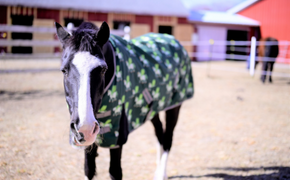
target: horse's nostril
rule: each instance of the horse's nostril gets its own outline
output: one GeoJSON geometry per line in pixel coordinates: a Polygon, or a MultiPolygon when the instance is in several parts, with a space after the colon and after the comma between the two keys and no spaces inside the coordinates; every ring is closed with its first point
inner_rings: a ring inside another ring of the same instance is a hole
{"type": "Polygon", "coordinates": [[[84,143],[85,141],[84,134],[78,131],[75,123],[71,123],[70,125],[71,129],[72,132],[74,137],[76,138],[74,139],[80,143],[84,143]]]}
{"type": "Polygon", "coordinates": [[[79,133],[77,138],[78,142],[83,143],[87,140],[84,139],[84,137],[83,133],[79,133]]]}
{"type": "Polygon", "coordinates": [[[79,132],[75,134],[74,135],[75,140],[79,143],[84,143],[86,141],[84,137],[84,134],[80,132],[79,132]]]}
{"type": "Polygon", "coordinates": [[[76,124],[75,123],[72,123],[70,124],[71,130],[75,135],[77,132],[76,124]]]}

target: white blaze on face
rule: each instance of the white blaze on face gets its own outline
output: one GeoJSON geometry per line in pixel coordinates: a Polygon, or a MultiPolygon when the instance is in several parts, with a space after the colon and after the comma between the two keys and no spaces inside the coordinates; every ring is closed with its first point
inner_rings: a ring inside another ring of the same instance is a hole
{"type": "Polygon", "coordinates": [[[79,52],[77,53],[76,53],[72,62],[75,66],[79,72],[80,78],[79,77],[80,84],[78,92],[78,111],[80,122],[79,126],[80,128],[79,130],[84,133],[86,141],[90,141],[87,137],[91,136],[94,127],[97,122],[95,118],[91,101],[90,86],[90,74],[92,70],[99,66],[103,66],[107,64],[102,60],[92,55],[88,52],[79,52]]]}

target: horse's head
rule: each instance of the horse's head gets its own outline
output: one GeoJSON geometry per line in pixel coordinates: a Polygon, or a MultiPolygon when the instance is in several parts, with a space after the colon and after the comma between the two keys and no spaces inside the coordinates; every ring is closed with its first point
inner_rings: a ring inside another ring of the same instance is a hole
{"type": "Polygon", "coordinates": [[[77,30],[72,33],[72,35],[65,31],[61,24],[55,23],[58,37],[63,46],[63,52],[61,64],[61,70],[63,73],[65,94],[71,118],[70,129],[70,144],[80,146],[88,146],[94,143],[100,128],[99,124],[96,118],[96,114],[101,104],[105,83],[105,79],[104,75],[107,69],[107,65],[105,59],[102,49],[103,45],[107,42],[110,34],[109,27],[105,21],[99,29],[94,25],[90,23],[83,23],[77,30]]]}

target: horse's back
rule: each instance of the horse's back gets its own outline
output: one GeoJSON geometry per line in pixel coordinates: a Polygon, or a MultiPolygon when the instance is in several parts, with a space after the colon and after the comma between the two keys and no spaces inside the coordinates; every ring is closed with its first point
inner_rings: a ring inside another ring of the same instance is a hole
{"type": "Polygon", "coordinates": [[[103,134],[103,139],[99,144],[106,147],[116,145],[119,127],[119,123],[121,115],[122,107],[124,107],[128,122],[128,126],[130,132],[142,125],[145,121],[153,118],[156,113],[163,110],[172,108],[179,105],[185,100],[193,97],[193,81],[190,62],[187,52],[173,36],[162,34],[149,33],[131,40],[127,41],[117,36],[111,35],[110,41],[115,50],[116,58],[116,75],[108,90],[104,95],[101,107],[101,110],[110,111],[110,116],[98,119],[102,122],[100,126],[110,126],[111,132],[103,134]]]}

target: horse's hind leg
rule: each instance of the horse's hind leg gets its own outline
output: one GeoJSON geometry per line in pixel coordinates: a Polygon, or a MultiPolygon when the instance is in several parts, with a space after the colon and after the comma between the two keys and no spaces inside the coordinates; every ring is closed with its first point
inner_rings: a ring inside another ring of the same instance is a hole
{"type": "Polygon", "coordinates": [[[111,179],[114,180],[120,180],[122,179],[122,175],[121,160],[122,150],[122,146],[119,147],[115,149],[110,149],[110,166],[109,170],[111,179]]]}
{"type": "Polygon", "coordinates": [[[159,118],[159,114],[156,114],[151,121],[153,125],[155,130],[155,134],[157,138],[158,142],[157,143],[157,154],[156,163],[158,167],[160,160],[160,159],[163,152],[163,138],[164,134],[162,124],[159,118]]]}
{"type": "Polygon", "coordinates": [[[160,162],[155,173],[154,180],[162,180],[167,179],[166,168],[168,156],[170,150],[172,145],[173,133],[173,132],[178,120],[179,110],[180,110],[180,106],[178,106],[174,108],[166,111],[166,127],[165,131],[163,135],[163,148],[164,152],[162,153],[160,162]]]}
{"type": "Polygon", "coordinates": [[[166,111],[166,127],[164,135],[164,146],[163,144],[164,151],[170,151],[172,144],[173,132],[178,120],[179,111],[181,106],[178,106],[174,108],[166,111]]]}
{"type": "Polygon", "coordinates": [[[85,180],[92,180],[96,173],[96,166],[95,159],[98,155],[97,150],[98,146],[96,144],[92,144],[92,145],[85,149],[85,160],[84,164],[85,176],[85,180]]]}

